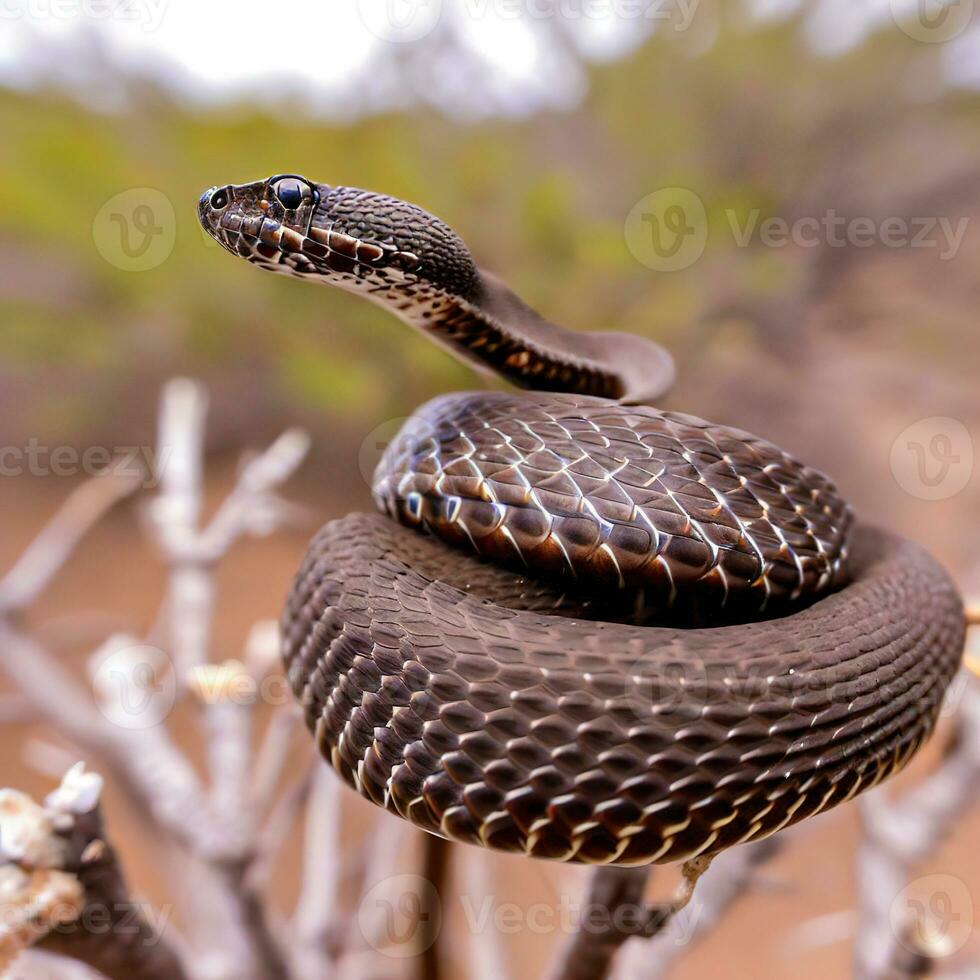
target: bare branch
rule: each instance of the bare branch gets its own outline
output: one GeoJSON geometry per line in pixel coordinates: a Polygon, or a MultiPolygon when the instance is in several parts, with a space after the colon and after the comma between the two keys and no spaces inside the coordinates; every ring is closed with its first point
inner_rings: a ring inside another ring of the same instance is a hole
{"type": "Polygon", "coordinates": [[[227,552],[237,539],[245,534],[266,535],[306,512],[279,498],[274,492],[275,488],[290,478],[300,465],[308,452],[310,444],[309,436],[303,430],[291,429],[282,434],[263,452],[246,463],[232,492],[222,504],[212,521],[201,535],[198,544],[201,558],[215,560],[227,552]]]}
{"type": "Polygon", "coordinates": [[[659,934],[649,940],[638,940],[628,945],[622,970],[617,970],[617,975],[632,980],[659,980],[666,975],[673,962],[690,951],[698,940],[703,939],[715,929],[729,909],[751,889],[759,867],[770,859],[779,849],[779,837],[770,837],[763,840],[729,849],[716,857],[698,885],[696,912],[688,918],[685,911],[671,917],[659,934]]]}
{"type": "Polygon", "coordinates": [[[235,815],[243,834],[251,834],[253,821],[249,816],[248,784],[251,761],[251,726],[255,695],[254,680],[240,661],[230,660],[220,664],[206,664],[193,669],[189,682],[192,691],[206,707],[205,715],[208,731],[206,744],[211,782],[211,799],[217,812],[235,815]]]}
{"type": "MultiPolygon", "coordinates": [[[[366,848],[367,860],[357,901],[359,912],[357,918],[360,941],[354,940],[353,931],[349,930],[344,948],[345,964],[347,957],[354,958],[368,948],[372,952],[360,958],[372,959],[390,940],[390,928],[386,911],[398,898],[392,894],[382,895],[391,888],[386,888],[404,865],[404,858],[411,850],[412,838],[419,833],[407,822],[392,818],[390,814],[380,812],[369,834],[370,847],[366,848]],[[370,893],[376,900],[364,905],[364,899],[370,893]]],[[[370,971],[362,970],[362,975],[370,971]]]]}
{"type": "MultiPolygon", "coordinates": [[[[491,929],[471,929],[472,953],[470,958],[474,980],[506,980],[510,975],[506,954],[497,932],[491,929]]],[[[490,865],[491,855],[483,849],[467,848],[462,853],[462,869],[465,892],[476,902],[482,897],[494,895],[494,888],[490,865]]]]}
{"type": "Polygon", "coordinates": [[[8,886],[15,882],[12,907],[23,914],[2,925],[0,947],[38,942],[51,951],[81,961],[111,980],[186,980],[187,976],[175,951],[147,915],[149,905],[131,899],[114,851],[107,840],[99,806],[102,779],[79,765],[68,771],[58,789],[49,795],[43,808],[17,791],[4,789],[0,830],[4,845],[2,870],[8,886]]]}
{"type": "Polygon", "coordinates": [[[145,477],[141,472],[130,473],[110,472],[105,475],[87,481],[75,490],[0,582],[0,615],[9,615],[25,608],[37,598],[69,558],[83,538],[116,503],[135,492],[145,477]]]}
{"type": "Polygon", "coordinates": [[[297,735],[301,726],[301,716],[294,705],[278,709],[272,716],[258,748],[252,770],[252,783],[250,791],[251,804],[260,819],[270,813],[277,799],[277,792],[297,735]]]}
{"type": "Polygon", "coordinates": [[[418,980],[437,980],[444,975],[438,940],[441,917],[440,904],[445,894],[450,874],[451,846],[447,840],[434,834],[425,833],[422,842],[423,859],[422,864],[422,877],[433,887],[422,890],[417,938],[421,954],[418,960],[418,980]]]}
{"type": "Polygon", "coordinates": [[[35,946],[24,951],[4,976],[4,980],[102,980],[99,975],[82,963],[46,951],[35,946]]]}
{"type": "Polygon", "coordinates": [[[193,850],[220,856],[240,853],[241,842],[234,839],[208,801],[191,766],[170,740],[162,726],[134,730],[113,725],[103,713],[96,709],[87,693],[39,642],[0,619],[0,664],[40,713],[83,750],[106,761],[122,784],[150,817],[193,850]]]}
{"type": "Polygon", "coordinates": [[[27,724],[37,719],[37,713],[29,700],[19,694],[0,695],[0,725],[10,725],[27,724]]]}
{"type": "Polygon", "coordinates": [[[341,816],[340,805],[342,788],[340,778],[318,759],[312,774],[312,791],[307,804],[302,885],[293,921],[293,929],[297,942],[295,965],[298,976],[326,976],[336,953],[336,937],[331,928],[335,922],[341,881],[340,849],[341,816]]]}
{"type": "Polygon", "coordinates": [[[177,675],[182,684],[192,669],[207,662],[215,585],[198,555],[198,525],[203,507],[203,480],[204,428],[207,410],[207,396],[202,386],[188,379],[181,378],[168,382],[162,394],[158,422],[159,492],[147,511],[157,542],[170,568],[167,604],[170,648],[177,665],[177,675]]]}
{"type": "Polygon", "coordinates": [[[554,980],[598,980],[608,975],[615,955],[628,937],[626,918],[631,917],[634,929],[639,931],[639,919],[646,915],[644,895],[650,871],[650,867],[634,868],[600,867],[592,871],[585,902],[589,909],[607,910],[599,922],[583,922],[561,949],[549,975],[554,980]]]}
{"type": "Polygon", "coordinates": [[[691,899],[698,881],[711,865],[711,857],[695,857],[685,862],[681,867],[682,880],[672,900],[664,904],[646,905],[643,898],[650,871],[650,867],[634,868],[600,867],[593,870],[585,905],[589,915],[565,945],[556,959],[550,975],[555,980],[599,980],[609,975],[615,955],[630,936],[650,938],[662,932],[676,914],[685,908],[691,899]]]}
{"type": "MultiPolygon", "coordinates": [[[[180,378],[165,387],[160,414],[160,492],[149,510],[150,523],[170,569],[164,622],[173,660],[163,650],[130,636],[114,636],[90,658],[95,700],[38,640],[0,615],[0,663],[20,689],[18,713],[26,708],[51,722],[71,742],[102,761],[141,810],[149,829],[161,833],[160,846],[181,845],[173,856],[183,882],[194,882],[185,892],[187,914],[194,926],[206,927],[202,974],[212,978],[285,979],[290,975],[252,869],[258,846],[252,801],[253,785],[271,798],[286,760],[289,740],[271,738],[259,774],[252,772],[251,732],[259,682],[270,668],[276,633],[265,624],[253,631],[245,654],[247,663],[210,664],[209,648],[214,595],[213,566],[242,534],[265,534],[296,516],[296,510],[272,491],[298,467],[309,444],[304,434],[290,431],[243,467],[235,487],[207,528],[199,529],[203,505],[204,390],[194,383],[180,378]],[[190,683],[203,704],[210,793],[168,733],[165,721],[184,684],[190,683]]],[[[8,611],[16,611],[41,591],[87,530],[131,485],[107,477],[91,482],[71,499],[2,583],[8,611]]]]}
{"type": "Polygon", "coordinates": [[[968,674],[961,674],[958,680],[967,680],[958,714],[956,731],[944,758],[934,773],[898,801],[888,799],[880,790],[865,796],[860,803],[866,835],[858,854],[858,881],[861,916],[855,947],[855,968],[858,976],[868,978],[919,976],[931,970],[948,952],[941,942],[928,942],[928,923],[909,916],[897,931],[893,924],[892,904],[907,885],[915,866],[936,852],[962,814],[980,799],[980,683],[968,674]]]}
{"type": "Polygon", "coordinates": [[[258,836],[255,856],[249,868],[249,881],[257,890],[266,884],[273,871],[273,865],[291,831],[297,822],[310,796],[313,772],[320,763],[319,758],[311,758],[310,764],[300,777],[277,796],[267,819],[258,836]]]}

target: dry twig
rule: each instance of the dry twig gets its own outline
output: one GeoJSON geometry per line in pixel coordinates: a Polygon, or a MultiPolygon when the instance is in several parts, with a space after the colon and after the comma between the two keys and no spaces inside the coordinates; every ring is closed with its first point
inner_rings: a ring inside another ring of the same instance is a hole
{"type": "Polygon", "coordinates": [[[41,594],[83,538],[117,503],[138,490],[145,477],[142,472],[110,472],[85,482],[72,493],[58,512],[0,581],[0,616],[9,616],[26,608],[41,594]]]}
{"type": "Polygon", "coordinates": [[[43,807],[15,790],[0,790],[0,836],[4,842],[2,871],[7,913],[0,929],[0,967],[5,953],[12,956],[30,944],[39,943],[45,948],[84,963],[111,980],[186,980],[187,974],[160,926],[149,919],[150,906],[131,897],[112,847],[107,843],[99,805],[102,779],[79,765],[68,771],[58,789],[49,795],[43,807]]]}
{"type": "Polygon", "coordinates": [[[659,934],[690,901],[698,881],[711,865],[711,858],[695,857],[682,864],[682,881],[673,899],[665,904],[646,905],[643,899],[650,868],[599,867],[593,871],[584,908],[590,913],[594,910],[602,912],[595,920],[585,915],[579,929],[560,952],[550,976],[556,980],[599,980],[609,975],[615,954],[630,936],[651,938],[659,934]]]}
{"type": "Polygon", "coordinates": [[[879,790],[865,796],[861,802],[865,836],[858,855],[858,882],[861,918],[855,942],[855,970],[859,977],[875,980],[881,978],[922,976],[931,971],[948,953],[942,931],[931,930],[922,915],[900,908],[901,924],[896,928],[892,905],[906,887],[915,867],[933,855],[962,815],[980,799],[980,682],[965,672],[958,677],[963,697],[957,713],[956,728],[940,766],[926,779],[896,802],[879,790]]]}
{"type": "MultiPolygon", "coordinates": [[[[278,498],[274,489],[297,468],[306,450],[307,439],[291,431],[244,466],[234,489],[205,528],[197,528],[203,505],[203,426],[206,404],[202,389],[190,381],[171,382],[164,392],[160,422],[161,490],[151,509],[151,522],[170,569],[168,616],[171,656],[134,637],[113,636],[91,659],[95,700],[39,641],[9,618],[41,592],[91,528],[115,502],[138,487],[141,477],[102,476],[77,490],[0,584],[0,664],[17,684],[28,705],[76,745],[108,768],[146,819],[148,834],[157,834],[161,849],[180,844],[180,878],[196,882],[186,893],[186,914],[212,947],[201,958],[201,977],[270,980],[289,976],[285,960],[274,937],[267,910],[248,873],[259,848],[249,798],[254,779],[250,747],[254,690],[245,698],[236,682],[253,681],[245,668],[211,664],[209,642],[213,595],[213,566],[243,534],[267,533],[295,517],[295,509],[278,498]],[[172,702],[190,682],[203,706],[210,784],[206,788],[163,724],[172,702]]],[[[124,954],[114,932],[100,941],[106,958],[124,954]]],[[[73,956],[78,943],[61,950],[73,956]]]]}
{"type": "Polygon", "coordinates": [[[624,953],[622,968],[616,971],[616,975],[624,980],[659,980],[666,975],[674,961],[690,952],[696,942],[708,936],[719,924],[728,910],[751,890],[759,868],[779,850],[779,837],[771,837],[760,841],[738,846],[718,855],[698,883],[695,914],[681,924],[681,919],[686,917],[686,912],[675,914],[653,938],[630,943],[624,953]]]}

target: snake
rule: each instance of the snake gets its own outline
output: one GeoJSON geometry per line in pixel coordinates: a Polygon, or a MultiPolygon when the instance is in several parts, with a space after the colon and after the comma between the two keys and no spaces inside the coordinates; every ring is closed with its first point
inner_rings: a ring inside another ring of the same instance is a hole
{"type": "Polygon", "coordinates": [[[287,598],[281,621],[284,670],[323,758],[363,797],[435,835],[492,849],[565,862],[628,866],[689,860],[764,837],[854,797],[902,768],[933,731],[964,648],[964,607],[950,576],[920,545],[857,518],[830,479],[759,436],[656,406],[674,383],[674,360],[650,338],[615,331],[579,332],[547,321],[475,260],[460,236],[424,209],[386,195],[279,173],[263,181],[211,187],[198,201],[198,220],[220,246],[259,268],[339,288],[371,300],[498,383],[438,397],[421,406],[383,451],[372,485],[378,510],[330,521],[314,536],[287,598]]]}

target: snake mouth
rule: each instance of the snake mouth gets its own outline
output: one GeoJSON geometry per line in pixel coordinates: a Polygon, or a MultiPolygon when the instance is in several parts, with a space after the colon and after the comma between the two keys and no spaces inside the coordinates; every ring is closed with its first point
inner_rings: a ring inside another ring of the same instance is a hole
{"type": "Polygon", "coordinates": [[[418,271],[419,259],[414,253],[398,250],[389,245],[365,241],[346,234],[331,225],[325,228],[313,227],[313,214],[304,233],[261,210],[251,211],[232,206],[215,213],[207,201],[221,189],[211,189],[203,195],[199,204],[199,218],[206,231],[227,251],[269,271],[306,276],[316,276],[384,286],[390,284],[393,276],[401,280],[418,271]]]}
{"type": "Polygon", "coordinates": [[[306,236],[264,212],[252,213],[233,206],[217,213],[208,210],[203,196],[199,208],[199,217],[203,226],[210,236],[227,251],[267,270],[291,274],[316,275],[325,272],[309,256],[305,246],[306,236]]]}
{"type": "Polygon", "coordinates": [[[312,229],[309,234],[303,234],[267,216],[247,215],[232,212],[221,215],[211,234],[226,250],[268,270],[284,273],[324,277],[334,281],[338,278],[385,285],[387,276],[394,271],[405,273],[418,263],[417,257],[358,240],[334,230],[312,229]]]}

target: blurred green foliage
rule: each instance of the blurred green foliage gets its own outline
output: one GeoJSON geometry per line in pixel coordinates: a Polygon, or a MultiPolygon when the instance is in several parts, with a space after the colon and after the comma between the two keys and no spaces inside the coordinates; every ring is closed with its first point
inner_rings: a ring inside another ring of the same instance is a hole
{"type": "Polygon", "coordinates": [[[794,20],[750,30],[726,28],[701,52],[659,34],[625,60],[590,68],[591,93],[577,110],[530,119],[461,124],[422,110],[334,125],[247,106],[191,114],[156,91],[141,90],[134,108],[121,115],[96,115],[60,95],[0,92],[0,258],[4,308],[0,347],[4,377],[83,378],[82,384],[53,385],[44,412],[68,430],[101,423],[118,411],[123,380],[136,378],[150,400],[154,381],[179,370],[217,379],[230,373],[242,398],[260,399],[272,413],[321,413],[362,422],[402,414],[431,393],[472,384],[470,373],[376,308],[331,290],[258,274],[225,255],[199,231],[194,208],[202,190],[215,183],[240,182],[283,171],[385,191],[427,207],[463,234],[481,264],[496,271],[551,319],[579,328],[624,328],[658,337],[687,359],[697,359],[708,331],[721,331],[740,346],[795,345],[804,317],[766,318],[767,302],[812,301],[813,256],[802,250],[738,249],[730,231],[731,213],[806,214],[832,207],[892,207],[881,189],[898,195],[928,190],[946,171],[979,158],[978,98],[941,89],[941,54],[890,29],[837,59],[822,58],[808,49],[794,20]],[[692,189],[705,203],[711,239],[703,260],[680,272],[654,273],[633,259],[624,241],[623,220],[638,198],[667,185],[692,189]],[[176,245],[168,261],[146,272],[123,272],[104,260],[92,243],[93,216],[112,195],[132,187],[156,187],[170,200],[176,212],[176,245]],[[939,162],[934,151],[939,141],[948,149],[939,162]]]}

